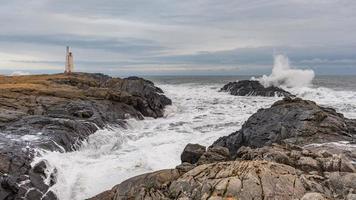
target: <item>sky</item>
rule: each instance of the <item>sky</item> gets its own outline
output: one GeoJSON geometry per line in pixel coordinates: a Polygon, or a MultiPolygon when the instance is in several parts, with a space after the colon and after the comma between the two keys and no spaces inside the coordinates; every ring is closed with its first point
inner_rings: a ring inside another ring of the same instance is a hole
{"type": "Polygon", "coordinates": [[[0,0],[0,74],[19,73],[55,73],[64,71],[65,53],[65,46],[70,45],[74,53],[75,71],[98,72],[119,76],[140,75],[254,75],[269,73],[273,64],[273,54],[286,54],[295,68],[312,69],[318,74],[356,74],[356,0],[193,0],[64,0],[0,0]]]}

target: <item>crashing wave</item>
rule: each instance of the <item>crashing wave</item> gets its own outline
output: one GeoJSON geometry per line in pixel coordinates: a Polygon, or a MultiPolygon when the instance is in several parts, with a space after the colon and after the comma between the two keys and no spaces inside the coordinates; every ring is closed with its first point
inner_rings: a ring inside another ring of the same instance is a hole
{"type": "Polygon", "coordinates": [[[269,76],[263,75],[262,77],[255,79],[261,82],[260,83],[266,87],[272,86],[281,87],[279,86],[291,88],[294,87],[302,87],[311,85],[312,81],[313,80],[315,75],[313,70],[311,70],[295,69],[290,66],[289,58],[284,55],[275,55],[274,58],[274,65],[272,71],[272,72],[269,76]]]}

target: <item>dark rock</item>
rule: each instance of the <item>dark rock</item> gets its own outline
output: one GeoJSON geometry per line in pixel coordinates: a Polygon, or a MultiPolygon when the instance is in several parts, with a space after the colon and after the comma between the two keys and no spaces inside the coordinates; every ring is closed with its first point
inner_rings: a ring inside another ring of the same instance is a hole
{"type": "Polygon", "coordinates": [[[287,143],[301,145],[316,143],[323,143],[337,141],[354,141],[356,133],[349,130],[354,130],[350,126],[349,119],[344,118],[342,114],[336,112],[334,109],[321,107],[311,101],[304,100],[297,98],[293,99],[289,98],[284,99],[276,102],[269,108],[259,110],[254,114],[245,122],[240,130],[229,135],[221,138],[214,142],[213,146],[220,146],[227,147],[230,151],[231,154],[235,154],[238,149],[243,146],[248,146],[254,148],[262,147],[274,143],[287,143]]]}
{"type": "Polygon", "coordinates": [[[41,175],[46,176],[45,171],[47,167],[47,164],[45,160],[43,160],[41,161],[34,166],[32,170],[33,170],[33,172],[41,175]]]}
{"type": "Polygon", "coordinates": [[[172,181],[176,179],[180,176],[178,170],[174,169],[169,169],[165,170],[161,170],[156,172],[150,173],[145,174],[131,178],[114,187],[111,191],[107,191],[92,198],[87,200],[93,200],[110,199],[110,200],[119,199],[170,199],[162,191],[169,186],[172,181]],[[138,198],[131,198],[136,197],[138,198]]]}
{"type": "Polygon", "coordinates": [[[185,173],[189,171],[195,167],[195,165],[187,162],[183,162],[183,163],[177,166],[176,165],[176,169],[180,172],[178,173],[185,173]]]}
{"type": "Polygon", "coordinates": [[[43,195],[41,192],[35,189],[30,189],[32,190],[29,190],[26,196],[26,199],[33,200],[41,200],[43,195]]]}
{"type": "MultiPolygon", "coordinates": [[[[36,191],[46,194],[49,186],[43,183],[44,178],[48,178],[45,172],[46,162],[40,162],[32,170],[30,164],[35,154],[34,149],[39,148],[54,151],[72,151],[77,149],[82,142],[99,129],[108,125],[121,126],[125,124],[124,120],[130,117],[140,119],[144,116],[156,118],[163,116],[165,106],[170,105],[172,101],[163,95],[163,91],[151,82],[141,78],[129,78],[125,79],[115,78],[101,74],[75,73],[69,75],[62,74],[48,75],[18,76],[14,77],[0,76],[0,83],[0,179],[1,183],[0,194],[8,199],[24,198],[24,194],[28,191],[24,188],[17,188],[16,185],[23,180],[19,177],[27,176],[28,188],[36,188],[28,194],[34,197],[39,195],[36,191]]],[[[50,174],[50,185],[55,184],[55,171],[50,174]]]]}
{"type": "Polygon", "coordinates": [[[211,163],[216,162],[222,162],[230,160],[230,156],[229,149],[224,147],[218,146],[212,146],[214,147],[209,147],[207,151],[200,157],[197,163],[198,165],[211,163]]]}
{"type": "Polygon", "coordinates": [[[249,80],[244,80],[236,82],[231,82],[223,86],[220,91],[228,92],[232,95],[239,96],[261,96],[272,97],[277,96],[281,97],[281,96],[285,97],[289,97],[293,96],[292,94],[280,88],[273,86],[267,87],[267,88],[262,85],[259,81],[249,80]]]}
{"type": "Polygon", "coordinates": [[[181,159],[182,163],[186,162],[192,164],[193,164],[197,163],[200,157],[205,153],[206,149],[206,147],[198,144],[188,144],[184,149],[181,155],[181,159]]]}
{"type": "Polygon", "coordinates": [[[353,123],[332,109],[320,107],[313,102],[299,99],[285,99],[275,103],[271,108],[259,110],[256,114],[252,115],[239,131],[229,136],[221,138],[205,151],[205,147],[189,144],[183,152],[191,163],[184,162],[173,170],[165,170],[142,175],[126,180],[112,189],[92,198],[91,200],[98,200],[102,197],[113,200],[130,199],[239,199],[243,200],[254,199],[333,199],[338,200],[356,197],[355,185],[356,171],[352,163],[345,154],[336,154],[334,150],[330,152],[318,145],[318,150],[311,148],[313,142],[346,141],[352,141],[355,135],[353,123]],[[308,146],[298,146],[294,144],[299,144],[308,146]],[[224,161],[235,159],[234,161],[224,161]]]}
{"type": "Polygon", "coordinates": [[[58,199],[56,195],[51,191],[48,191],[42,198],[42,200],[57,200],[58,199]]]}

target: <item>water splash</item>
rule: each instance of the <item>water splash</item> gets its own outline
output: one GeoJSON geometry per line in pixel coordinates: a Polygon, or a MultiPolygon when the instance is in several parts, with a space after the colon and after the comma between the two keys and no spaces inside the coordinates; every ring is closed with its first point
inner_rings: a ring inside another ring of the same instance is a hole
{"type": "MultiPolygon", "coordinates": [[[[157,119],[148,118],[142,121],[127,120],[127,128],[116,128],[101,130],[90,136],[87,142],[83,144],[77,152],[44,152],[38,160],[43,159],[47,160],[51,167],[57,169],[57,184],[50,188],[58,195],[60,200],[79,200],[91,197],[110,188],[124,180],[133,176],[152,171],[174,167],[180,163],[180,154],[187,143],[197,143],[209,146],[218,138],[229,134],[239,129],[245,120],[259,109],[267,107],[280,98],[272,97],[242,97],[229,95],[218,91],[223,85],[210,80],[211,83],[203,83],[165,84],[159,85],[172,100],[174,105],[166,108],[165,117],[157,119]]],[[[344,113],[346,117],[356,118],[356,104],[354,100],[356,96],[356,91],[336,91],[325,88],[315,88],[299,87],[288,89],[294,94],[303,98],[313,100],[320,104],[334,107],[340,112],[344,113]]]]}
{"type": "Polygon", "coordinates": [[[239,129],[244,121],[259,108],[267,107],[280,98],[254,97],[238,97],[217,91],[222,85],[182,84],[178,85],[159,85],[173,101],[173,105],[166,108],[165,117],[157,119],[147,118],[142,121],[128,119],[126,128],[116,128],[101,130],[90,136],[87,142],[83,144],[77,152],[43,152],[41,159],[47,160],[50,165],[57,169],[57,183],[51,188],[58,196],[60,200],[79,200],[88,198],[108,189],[128,178],[144,173],[167,168],[173,168],[180,163],[180,155],[187,143],[198,143],[206,146],[210,145],[217,139],[239,129]]]}
{"type": "Polygon", "coordinates": [[[275,55],[274,58],[274,65],[272,71],[272,73],[268,76],[264,75],[260,78],[256,79],[260,81],[260,83],[266,87],[273,86],[279,87],[279,86],[291,88],[294,87],[298,87],[307,86],[311,85],[312,81],[314,78],[314,71],[312,70],[293,69],[290,65],[289,58],[284,55],[275,55]]]}

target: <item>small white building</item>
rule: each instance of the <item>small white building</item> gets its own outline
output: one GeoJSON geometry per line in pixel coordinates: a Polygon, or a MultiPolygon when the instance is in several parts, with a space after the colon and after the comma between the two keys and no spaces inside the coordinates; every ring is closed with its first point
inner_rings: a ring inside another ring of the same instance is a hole
{"type": "Polygon", "coordinates": [[[65,71],[66,74],[69,74],[73,72],[74,68],[73,55],[71,51],[70,52],[70,48],[71,47],[67,46],[66,51],[66,56],[65,71]]]}

